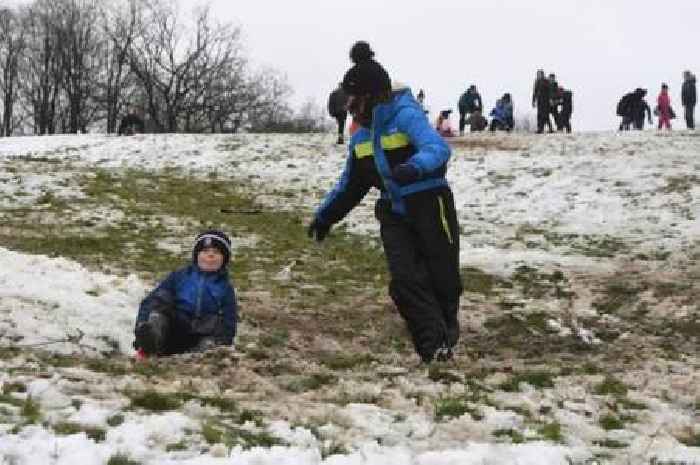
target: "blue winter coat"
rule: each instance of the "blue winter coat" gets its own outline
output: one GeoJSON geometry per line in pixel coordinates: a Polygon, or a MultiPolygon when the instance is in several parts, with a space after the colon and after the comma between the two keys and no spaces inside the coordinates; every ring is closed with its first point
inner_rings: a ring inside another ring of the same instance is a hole
{"type": "Polygon", "coordinates": [[[512,104],[503,102],[500,99],[490,114],[494,119],[505,124],[509,125],[513,120],[513,109],[512,104]]]}
{"type": "Polygon", "coordinates": [[[405,197],[417,192],[448,186],[445,178],[447,162],[451,154],[450,148],[429,122],[424,112],[409,89],[393,92],[390,102],[374,107],[372,128],[360,128],[352,137],[344,171],[333,190],[328,194],[316,212],[316,217],[323,223],[332,224],[340,220],[361,201],[371,187],[380,188],[383,198],[391,201],[392,211],[400,215],[406,215],[405,197]],[[411,184],[401,185],[392,177],[392,169],[400,163],[411,163],[419,172],[419,179],[411,184]]]}
{"type": "Polygon", "coordinates": [[[235,291],[230,283],[228,271],[224,268],[216,272],[203,272],[194,263],[172,273],[151,292],[142,302],[139,308],[137,322],[147,321],[152,309],[155,294],[163,290],[174,296],[176,317],[181,320],[191,321],[196,317],[203,317],[217,315],[221,317],[223,326],[221,335],[223,344],[231,345],[236,334],[237,314],[237,303],[235,291]]]}

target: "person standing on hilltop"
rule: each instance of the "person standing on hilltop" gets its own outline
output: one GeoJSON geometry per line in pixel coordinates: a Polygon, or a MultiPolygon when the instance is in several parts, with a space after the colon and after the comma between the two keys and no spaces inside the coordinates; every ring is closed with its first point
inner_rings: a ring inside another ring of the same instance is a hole
{"type": "Polygon", "coordinates": [[[550,113],[550,106],[551,92],[550,83],[545,76],[545,71],[541,69],[537,71],[536,78],[533,89],[532,106],[537,109],[537,133],[540,134],[544,132],[544,127],[546,123],[549,133],[553,132],[552,124],[549,117],[550,113]]]}
{"type": "Polygon", "coordinates": [[[664,127],[669,130],[671,130],[671,119],[674,117],[670,97],[668,93],[668,84],[662,83],[660,94],[657,99],[658,121],[658,129],[660,130],[664,127]]]}
{"type": "Polygon", "coordinates": [[[482,99],[475,85],[472,84],[461,96],[458,103],[458,107],[460,115],[459,124],[459,134],[461,137],[464,133],[464,128],[466,124],[466,121],[470,115],[477,111],[481,113],[483,110],[483,106],[482,99]]]}
{"type": "Polygon", "coordinates": [[[343,219],[365,196],[373,186],[382,192],[375,206],[375,215],[380,223],[380,233],[391,277],[389,292],[400,314],[406,322],[416,351],[424,363],[449,360],[459,337],[458,309],[462,288],[459,267],[459,246],[460,232],[452,193],[445,176],[451,152],[449,146],[431,125],[408,88],[393,90],[388,72],[374,59],[374,53],[367,42],[361,41],[351,46],[350,57],[354,64],[343,77],[343,88],[349,96],[348,109],[361,126],[351,139],[345,168],[337,184],[318,208],[308,229],[308,235],[319,241],[324,240],[333,225],[343,219]]]}
{"type": "Polygon", "coordinates": [[[347,100],[347,96],[342,88],[341,83],[339,83],[337,88],[330,93],[328,101],[328,111],[331,117],[332,117],[336,120],[338,127],[338,135],[337,144],[344,144],[344,133],[347,116],[347,111],[346,106],[347,100]]]}
{"type": "Polygon", "coordinates": [[[685,71],[683,76],[684,78],[684,82],[682,88],[682,104],[684,107],[684,113],[687,129],[695,129],[694,120],[694,108],[697,102],[696,93],[696,77],[689,71],[685,71]]]}

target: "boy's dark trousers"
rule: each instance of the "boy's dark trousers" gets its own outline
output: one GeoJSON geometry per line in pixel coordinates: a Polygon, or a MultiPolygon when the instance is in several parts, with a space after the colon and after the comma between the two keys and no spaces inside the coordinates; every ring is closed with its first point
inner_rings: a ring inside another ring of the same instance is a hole
{"type": "Polygon", "coordinates": [[[175,309],[174,297],[168,292],[162,290],[153,296],[152,309],[146,323],[137,326],[135,346],[143,349],[148,354],[169,355],[191,351],[203,351],[216,345],[214,337],[196,334],[192,333],[192,323],[184,317],[178,315],[175,309]]]}
{"type": "Polygon", "coordinates": [[[430,362],[440,347],[455,347],[459,337],[458,309],[462,286],[459,271],[459,230],[452,193],[449,188],[441,188],[410,195],[404,199],[407,207],[406,217],[392,213],[389,200],[381,200],[377,202],[375,213],[380,223],[381,235],[391,277],[389,292],[400,313],[405,320],[412,337],[415,349],[423,361],[430,362]]]}

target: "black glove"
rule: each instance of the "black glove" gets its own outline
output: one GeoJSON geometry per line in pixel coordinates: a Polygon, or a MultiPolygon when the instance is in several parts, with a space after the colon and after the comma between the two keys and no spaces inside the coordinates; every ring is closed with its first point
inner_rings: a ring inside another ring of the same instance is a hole
{"type": "Polygon", "coordinates": [[[315,238],[315,240],[319,242],[323,241],[328,234],[330,230],[331,226],[321,221],[316,217],[308,227],[307,234],[309,238],[315,238]]]}
{"type": "Polygon", "coordinates": [[[418,169],[413,164],[409,163],[404,163],[398,165],[393,169],[392,176],[396,182],[400,185],[404,185],[412,183],[416,181],[420,178],[420,173],[418,169]]]}

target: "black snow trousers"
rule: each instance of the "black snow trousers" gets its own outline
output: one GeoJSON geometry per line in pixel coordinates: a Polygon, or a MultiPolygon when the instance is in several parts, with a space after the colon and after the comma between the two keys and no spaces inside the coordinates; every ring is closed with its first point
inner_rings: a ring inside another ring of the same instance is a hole
{"type": "Polygon", "coordinates": [[[542,103],[538,102],[537,109],[537,133],[544,133],[544,126],[547,125],[549,133],[553,132],[552,124],[549,117],[550,113],[549,103],[542,103]]]}
{"type": "Polygon", "coordinates": [[[694,105],[689,105],[685,106],[685,118],[687,129],[693,129],[695,128],[694,117],[694,105]]]}
{"type": "Polygon", "coordinates": [[[563,112],[559,114],[559,125],[558,129],[560,130],[564,130],[568,133],[571,133],[571,113],[565,112],[563,112]]]}
{"type": "Polygon", "coordinates": [[[338,126],[338,136],[342,138],[344,134],[345,126],[346,125],[347,113],[342,113],[340,114],[335,116],[336,121],[338,126]]]}
{"type": "Polygon", "coordinates": [[[438,349],[445,347],[453,348],[459,339],[458,309],[462,286],[459,270],[459,229],[452,193],[448,187],[413,194],[404,199],[407,207],[407,216],[392,213],[390,201],[381,199],[377,202],[375,213],[380,223],[381,236],[391,278],[389,289],[390,296],[407,324],[416,351],[424,362],[431,362],[438,349]]]}
{"type": "Polygon", "coordinates": [[[459,130],[460,136],[464,131],[464,129],[466,125],[466,121],[468,117],[468,113],[464,112],[460,112],[459,125],[459,130]]]}
{"type": "MultiPolygon", "coordinates": [[[[146,324],[137,326],[135,348],[143,348],[147,354],[170,355],[188,352],[200,352],[216,346],[213,328],[212,335],[202,335],[192,331],[193,323],[185,317],[178,314],[175,310],[175,304],[173,296],[169,292],[162,291],[154,296],[150,313],[146,324]]],[[[214,326],[212,323],[207,326],[214,326]]]]}

